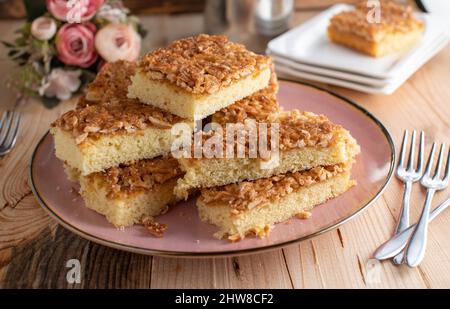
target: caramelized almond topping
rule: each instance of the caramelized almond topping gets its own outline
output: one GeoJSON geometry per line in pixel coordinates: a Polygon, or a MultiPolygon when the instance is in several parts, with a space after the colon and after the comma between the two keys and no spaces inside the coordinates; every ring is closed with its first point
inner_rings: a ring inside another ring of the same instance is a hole
{"type": "Polygon", "coordinates": [[[113,63],[109,63],[104,66],[93,83],[88,87],[88,91],[86,95],[80,99],[77,109],[68,112],[64,114],[51,125],[57,127],[72,134],[78,144],[83,143],[88,137],[93,138],[98,138],[103,135],[119,134],[124,133],[131,133],[151,127],[162,129],[171,128],[173,124],[183,121],[183,119],[179,117],[152,106],[143,104],[137,100],[127,98],[128,85],[130,84],[130,77],[135,73],[135,64],[123,61],[113,63]]]}
{"type": "Polygon", "coordinates": [[[301,148],[306,146],[311,147],[319,146],[325,148],[334,142],[335,134],[332,133],[339,131],[343,127],[333,124],[325,115],[319,115],[309,112],[301,112],[298,110],[294,110],[287,112],[283,112],[278,115],[276,120],[280,125],[280,149],[284,150],[288,149],[301,148]]]}
{"type": "Polygon", "coordinates": [[[297,218],[300,219],[309,219],[312,215],[312,213],[307,211],[303,211],[305,212],[302,212],[296,215],[297,218]]]}
{"type": "Polygon", "coordinates": [[[136,66],[135,62],[121,61],[109,63],[104,65],[92,83],[88,85],[87,89],[86,102],[97,102],[108,102],[111,98],[120,99],[127,99],[128,91],[128,87],[131,82],[131,77],[135,75],[136,71],[136,66]]]}
{"type": "Polygon", "coordinates": [[[401,32],[405,33],[418,28],[423,28],[423,22],[415,17],[411,6],[406,6],[398,4],[392,1],[385,0],[381,0],[381,14],[379,22],[370,23],[367,17],[372,7],[367,7],[367,1],[361,1],[354,10],[342,12],[336,15],[331,19],[330,26],[331,27],[341,32],[347,32],[360,36],[369,41],[377,42],[382,40],[386,33],[392,33],[401,32]]]}
{"type": "Polygon", "coordinates": [[[175,85],[189,92],[196,94],[211,94],[216,92],[223,87],[227,87],[235,81],[242,79],[268,67],[271,62],[270,58],[266,56],[256,54],[247,50],[243,45],[230,42],[225,36],[212,36],[204,34],[179,40],[172,43],[166,48],[160,48],[145,56],[139,65],[140,71],[146,73],[149,78],[157,80],[166,80],[175,85]]]}
{"type": "Polygon", "coordinates": [[[276,99],[276,95],[278,91],[278,84],[276,74],[272,73],[271,80],[268,87],[257,92],[256,93],[241,100],[228,107],[221,110],[213,115],[212,121],[219,124],[224,125],[228,123],[244,123],[245,120],[249,118],[253,119],[259,122],[267,121],[271,114],[279,112],[280,109],[278,101],[276,99]]]}
{"type": "MultiPolygon", "coordinates": [[[[260,122],[267,123],[267,130],[264,129],[267,134],[266,140],[268,150],[272,149],[271,131],[274,124],[279,125],[279,149],[283,151],[293,149],[297,149],[305,147],[319,147],[326,148],[334,144],[343,131],[343,127],[331,123],[325,115],[319,115],[309,112],[302,112],[298,110],[294,110],[286,112],[280,111],[274,107],[275,112],[267,114],[266,119],[259,119],[260,122]]],[[[224,154],[227,149],[227,145],[228,139],[233,141],[235,154],[238,149],[242,148],[245,154],[245,157],[249,157],[250,150],[254,146],[258,147],[258,140],[262,133],[258,124],[252,119],[246,118],[243,122],[235,131],[238,131],[245,137],[241,139],[236,138],[236,132],[233,137],[227,138],[227,131],[225,127],[221,131],[197,132],[201,137],[203,145],[213,138],[224,141],[222,149],[224,154]],[[249,135],[254,136],[256,140],[249,138],[249,135]]],[[[234,120],[243,119],[235,115],[231,116],[222,114],[218,117],[219,124],[225,125],[221,121],[234,117],[234,120]]],[[[196,145],[192,145],[192,158],[194,158],[195,150],[196,145]]],[[[263,160],[268,160],[271,158],[261,158],[263,160]]]]}
{"type": "Polygon", "coordinates": [[[297,191],[304,187],[307,187],[319,182],[327,180],[343,172],[350,167],[346,164],[339,164],[331,166],[321,166],[305,171],[274,176],[269,178],[261,179],[253,181],[246,181],[236,184],[232,184],[220,187],[212,188],[206,188],[201,190],[201,201],[207,205],[212,206],[225,204],[229,205],[231,214],[238,215],[242,212],[255,208],[280,199],[289,194],[297,191]]]}
{"type": "Polygon", "coordinates": [[[159,238],[163,237],[164,233],[167,229],[168,228],[166,224],[162,224],[155,221],[153,217],[146,217],[142,219],[142,223],[148,232],[155,237],[159,238]]]}
{"type": "Polygon", "coordinates": [[[183,173],[179,167],[177,160],[170,156],[153,159],[141,160],[121,165],[117,167],[113,167],[103,172],[95,173],[88,176],[101,181],[106,187],[109,198],[115,198],[125,194],[131,194],[135,192],[140,192],[144,190],[151,190],[157,185],[179,177],[183,175],[183,173]]]}

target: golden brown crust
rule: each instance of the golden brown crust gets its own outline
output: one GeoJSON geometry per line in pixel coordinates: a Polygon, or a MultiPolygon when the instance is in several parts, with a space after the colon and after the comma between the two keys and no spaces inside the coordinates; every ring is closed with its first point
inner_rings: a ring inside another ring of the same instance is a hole
{"type": "Polygon", "coordinates": [[[166,81],[177,86],[182,89],[194,94],[210,94],[214,93],[236,81],[256,73],[270,66],[271,62],[270,57],[256,54],[247,50],[243,45],[230,42],[225,36],[213,36],[201,34],[196,36],[187,38],[173,42],[166,48],[161,48],[145,56],[139,64],[139,70],[144,73],[150,79],[166,81]]]}
{"type": "Polygon", "coordinates": [[[299,219],[304,220],[309,219],[312,215],[312,213],[308,211],[304,211],[299,213],[295,216],[299,219]]]}
{"type": "Polygon", "coordinates": [[[106,63],[97,75],[95,79],[87,88],[86,101],[95,102],[107,102],[112,99],[117,100],[127,100],[128,88],[131,82],[131,77],[135,75],[136,71],[136,63],[125,61],[117,61],[112,63],[106,63]]]}
{"type": "Polygon", "coordinates": [[[98,138],[104,135],[131,133],[151,127],[162,129],[170,129],[173,124],[183,121],[181,117],[176,116],[151,106],[128,101],[121,101],[120,104],[110,103],[112,104],[102,103],[87,106],[70,111],[64,114],[51,125],[71,133],[76,140],[77,144],[81,144],[88,138],[98,138]]]}
{"type": "MultiPolygon", "coordinates": [[[[333,124],[325,115],[319,115],[309,112],[302,112],[298,110],[271,113],[263,120],[267,122],[266,130],[267,136],[265,142],[267,142],[267,149],[272,149],[272,126],[278,125],[279,149],[284,151],[306,147],[316,147],[327,148],[337,142],[346,131],[339,125],[333,124]]],[[[249,157],[250,149],[252,145],[259,144],[253,140],[251,144],[249,134],[255,131],[255,137],[260,139],[262,133],[258,124],[248,119],[243,122],[238,124],[242,126],[237,128],[244,137],[242,141],[234,136],[229,138],[233,141],[235,154],[239,147],[243,149],[245,157],[249,157]],[[238,144],[243,141],[245,144],[238,144]]],[[[225,128],[221,131],[198,132],[195,134],[201,134],[201,138],[196,139],[202,141],[203,145],[212,138],[217,138],[223,142],[223,151],[228,150],[229,146],[228,144],[227,131],[225,128]]],[[[191,150],[191,158],[189,161],[199,160],[194,156],[197,145],[193,144],[191,150]]],[[[263,160],[269,160],[271,157],[259,157],[263,160]]],[[[204,150],[209,151],[209,149],[204,150]]]]}
{"type": "Polygon", "coordinates": [[[362,39],[358,36],[348,32],[337,32],[332,28],[328,28],[328,36],[331,41],[337,44],[340,44],[372,56],[377,57],[383,55],[383,53],[380,53],[378,44],[375,42],[370,42],[362,39]]]}
{"type": "Polygon", "coordinates": [[[201,194],[200,201],[205,204],[212,207],[219,205],[229,205],[231,215],[238,215],[242,212],[276,201],[291,193],[312,185],[329,179],[349,169],[351,164],[346,163],[330,166],[321,166],[305,171],[290,173],[252,181],[246,181],[236,184],[232,184],[220,187],[202,189],[201,194]]]}
{"type": "Polygon", "coordinates": [[[88,86],[88,91],[85,97],[81,97],[77,108],[64,114],[51,125],[57,127],[65,131],[70,132],[79,145],[88,138],[98,138],[104,135],[131,133],[151,127],[163,129],[167,129],[171,128],[173,124],[183,121],[182,118],[174,115],[155,107],[141,103],[137,100],[127,98],[127,90],[130,83],[130,77],[134,74],[136,65],[132,63],[123,61],[113,63],[109,63],[105,65],[93,83],[88,86]]]}
{"type": "Polygon", "coordinates": [[[228,107],[221,110],[212,116],[212,121],[221,125],[224,125],[228,123],[242,123],[249,118],[254,119],[258,122],[267,121],[270,115],[274,113],[278,113],[280,110],[279,104],[276,98],[279,87],[276,75],[273,71],[268,87],[257,92],[239,101],[228,107]]]}
{"type": "Polygon", "coordinates": [[[392,1],[382,0],[381,2],[381,14],[380,22],[369,23],[367,16],[371,8],[367,6],[367,1],[361,1],[354,10],[341,12],[333,17],[330,22],[329,31],[333,28],[333,31],[349,33],[356,35],[370,42],[378,42],[382,40],[387,33],[406,33],[418,29],[423,29],[424,25],[423,22],[415,17],[411,6],[406,6],[397,4],[392,1]]]}
{"type": "Polygon", "coordinates": [[[179,166],[177,160],[170,156],[160,157],[160,158],[136,161],[110,168],[104,172],[95,173],[87,176],[94,180],[100,181],[107,191],[108,198],[117,198],[122,196],[144,191],[152,190],[157,185],[166,183],[166,182],[184,175],[179,166]]]}
{"type": "Polygon", "coordinates": [[[279,132],[280,140],[279,142],[281,150],[285,150],[306,147],[321,147],[325,148],[332,144],[338,136],[338,133],[343,130],[341,126],[334,124],[324,115],[319,115],[309,112],[302,112],[298,110],[294,110],[287,112],[283,112],[278,115],[276,121],[280,126],[279,132]]]}

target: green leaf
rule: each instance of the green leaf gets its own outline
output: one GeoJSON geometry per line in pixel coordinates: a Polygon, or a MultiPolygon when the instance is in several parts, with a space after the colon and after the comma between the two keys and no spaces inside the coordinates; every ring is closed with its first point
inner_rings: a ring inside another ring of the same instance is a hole
{"type": "Polygon", "coordinates": [[[95,79],[96,75],[96,73],[88,70],[84,70],[83,69],[81,78],[82,84],[86,84],[91,82],[95,79]]]}
{"type": "Polygon", "coordinates": [[[25,7],[27,12],[27,21],[31,21],[41,16],[46,13],[47,10],[45,0],[24,0],[25,7]]]}
{"type": "Polygon", "coordinates": [[[15,39],[15,44],[19,46],[27,46],[28,44],[28,42],[26,38],[22,37],[19,37],[15,39]]]}
{"type": "MultiPolygon", "coordinates": [[[[24,57],[27,53],[28,52],[20,49],[11,49],[8,53],[8,57],[12,59],[13,60],[19,59],[20,58],[24,58],[25,60],[25,57],[24,57]]],[[[29,58],[29,55],[28,56],[29,58]]]]}
{"type": "Polygon", "coordinates": [[[23,67],[27,65],[28,63],[28,61],[22,60],[18,60],[18,62],[17,62],[20,67],[23,67]]]}
{"type": "Polygon", "coordinates": [[[7,48],[15,48],[15,45],[9,42],[1,40],[0,43],[2,44],[7,48]]]}
{"type": "Polygon", "coordinates": [[[138,33],[141,37],[142,38],[144,39],[147,35],[148,34],[148,30],[147,30],[140,24],[138,24],[138,29],[137,31],[138,33]]]}
{"type": "Polygon", "coordinates": [[[44,96],[43,98],[42,96],[42,102],[45,107],[49,109],[51,109],[57,106],[60,102],[57,98],[49,98],[44,96]]]}
{"type": "Polygon", "coordinates": [[[30,54],[26,53],[21,54],[17,55],[13,57],[10,58],[14,61],[18,61],[20,63],[24,63],[28,62],[28,61],[30,58],[30,54]]]}
{"type": "Polygon", "coordinates": [[[8,57],[12,57],[18,54],[20,51],[15,49],[11,49],[8,53],[8,57]]]}

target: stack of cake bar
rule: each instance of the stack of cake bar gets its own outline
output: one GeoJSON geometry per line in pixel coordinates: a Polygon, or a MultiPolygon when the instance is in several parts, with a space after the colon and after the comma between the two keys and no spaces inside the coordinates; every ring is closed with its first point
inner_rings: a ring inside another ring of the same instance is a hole
{"type": "Polygon", "coordinates": [[[80,99],[75,110],[70,111],[61,116],[52,126],[51,131],[55,141],[56,156],[63,161],[70,180],[80,182],[81,192],[86,206],[106,216],[108,220],[117,227],[124,227],[139,223],[144,218],[164,213],[176,200],[173,190],[179,177],[183,175],[176,160],[169,155],[172,141],[171,128],[178,123],[185,123],[190,126],[192,122],[152,106],[143,104],[137,100],[128,98],[128,87],[136,71],[136,64],[123,61],[106,64],[93,82],[88,87],[86,95],[80,99]]]}
{"type": "Polygon", "coordinates": [[[264,237],[273,225],[296,216],[306,218],[313,207],[346,192],[353,184],[349,171],[360,148],[347,130],[332,123],[324,116],[302,111],[281,111],[276,98],[278,85],[270,57],[254,54],[241,45],[230,42],[223,36],[200,35],[177,41],[166,48],[159,49],[145,56],[136,64],[121,61],[107,64],[88,88],[87,94],[80,100],[76,109],[61,116],[52,126],[57,157],[64,162],[70,179],[80,182],[81,190],[86,206],[102,214],[117,227],[126,227],[163,213],[173,204],[193,194],[199,194],[197,201],[198,212],[202,220],[216,225],[219,229],[215,236],[237,241],[250,234],[264,237]],[[234,139],[232,147],[243,149],[244,156],[193,156],[194,144],[184,156],[172,158],[174,137],[172,127],[181,124],[189,129],[189,139],[195,140],[194,135],[202,135],[201,142],[212,133],[202,131],[203,124],[211,122],[224,129],[229,124],[268,124],[277,128],[277,146],[276,164],[272,164],[274,156],[254,155],[248,138],[242,145],[234,139]],[[203,121],[201,127],[195,126],[199,119],[203,121]]]}

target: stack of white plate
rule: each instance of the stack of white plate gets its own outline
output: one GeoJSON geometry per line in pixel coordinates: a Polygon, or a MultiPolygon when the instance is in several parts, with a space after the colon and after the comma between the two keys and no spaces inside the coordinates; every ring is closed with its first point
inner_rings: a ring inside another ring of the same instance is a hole
{"type": "Polygon", "coordinates": [[[442,15],[434,14],[417,13],[418,17],[425,22],[425,31],[422,39],[415,47],[405,52],[378,58],[374,58],[330,42],[327,37],[327,27],[332,16],[344,10],[351,10],[352,6],[339,4],[330,8],[298,27],[291,30],[269,42],[267,51],[274,59],[278,73],[282,77],[287,77],[293,79],[304,79],[316,81],[348,88],[368,93],[385,94],[390,94],[394,92],[415,72],[424,64],[445,47],[450,39],[450,23],[442,15]]]}

